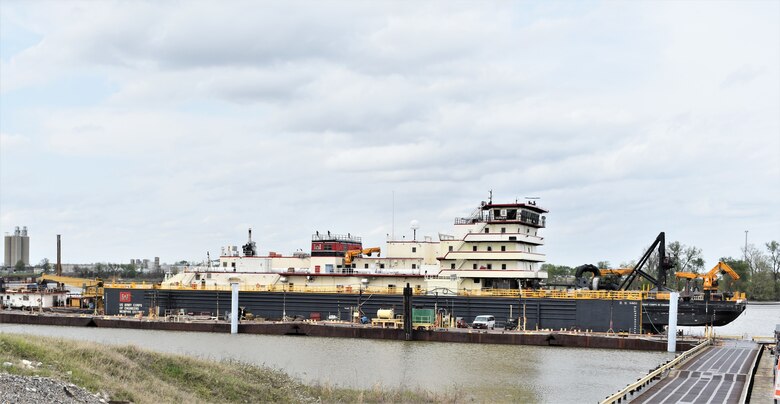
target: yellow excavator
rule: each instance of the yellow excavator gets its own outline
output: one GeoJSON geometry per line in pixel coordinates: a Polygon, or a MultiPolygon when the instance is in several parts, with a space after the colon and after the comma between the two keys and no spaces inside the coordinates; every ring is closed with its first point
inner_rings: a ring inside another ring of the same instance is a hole
{"type": "Polygon", "coordinates": [[[381,251],[380,247],[370,247],[370,248],[350,250],[345,253],[344,260],[344,265],[351,265],[353,261],[356,257],[364,255],[371,256],[372,253],[377,253],[377,257],[381,251]]]}
{"type": "Polygon", "coordinates": [[[46,274],[42,274],[38,279],[38,283],[49,281],[69,286],[82,288],[81,298],[77,299],[71,298],[71,307],[94,309],[95,314],[103,313],[104,307],[104,303],[103,299],[104,295],[103,281],[100,279],[95,279],[79,278],[46,274]]]}
{"type": "Polygon", "coordinates": [[[699,278],[703,278],[703,287],[704,291],[717,291],[718,287],[718,277],[721,273],[729,275],[734,281],[740,279],[740,277],[729,265],[724,262],[718,262],[710,271],[704,274],[700,274],[689,272],[678,272],[674,275],[680,279],[686,279],[687,284],[692,280],[699,278]]]}

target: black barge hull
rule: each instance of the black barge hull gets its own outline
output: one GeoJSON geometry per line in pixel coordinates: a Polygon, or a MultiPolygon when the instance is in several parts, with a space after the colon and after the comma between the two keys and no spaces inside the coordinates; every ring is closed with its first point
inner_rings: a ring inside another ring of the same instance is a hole
{"type": "MultiPolygon", "coordinates": [[[[493,314],[500,324],[511,318],[517,319],[520,329],[589,330],[600,332],[659,333],[668,323],[668,301],[656,300],[620,300],[488,297],[441,295],[418,295],[413,298],[413,306],[427,308],[442,308],[470,323],[476,315],[493,314]]],[[[395,308],[398,314],[402,313],[402,295],[257,292],[239,292],[239,305],[259,318],[280,319],[284,311],[288,317],[312,318],[318,315],[323,320],[330,318],[349,321],[354,308],[360,305],[365,316],[375,317],[378,309],[395,308]]],[[[141,312],[148,316],[151,307],[159,307],[159,315],[182,312],[195,315],[223,316],[230,311],[231,295],[228,291],[129,289],[105,288],[105,309],[107,315],[135,315],[141,312]]],[[[728,302],[681,301],[678,307],[678,325],[721,325],[729,323],[741,314],[745,307],[744,303],[728,302]]]]}

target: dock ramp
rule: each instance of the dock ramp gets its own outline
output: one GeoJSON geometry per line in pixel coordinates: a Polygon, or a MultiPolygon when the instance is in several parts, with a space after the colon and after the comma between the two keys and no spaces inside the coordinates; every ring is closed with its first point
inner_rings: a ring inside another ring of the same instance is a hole
{"type": "Polygon", "coordinates": [[[748,392],[751,377],[759,352],[760,345],[750,341],[724,341],[715,346],[709,347],[676,370],[671,371],[669,375],[630,401],[634,403],[717,403],[740,404],[745,402],[748,392]]]}

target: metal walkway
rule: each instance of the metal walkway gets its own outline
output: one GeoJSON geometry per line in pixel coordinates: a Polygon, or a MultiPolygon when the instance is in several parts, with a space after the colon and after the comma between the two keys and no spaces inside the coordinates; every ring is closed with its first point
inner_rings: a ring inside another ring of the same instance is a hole
{"type": "Polygon", "coordinates": [[[719,403],[740,404],[744,402],[749,384],[751,373],[759,351],[759,345],[753,342],[741,341],[726,341],[720,346],[710,347],[681,367],[631,401],[633,403],[719,403]]]}

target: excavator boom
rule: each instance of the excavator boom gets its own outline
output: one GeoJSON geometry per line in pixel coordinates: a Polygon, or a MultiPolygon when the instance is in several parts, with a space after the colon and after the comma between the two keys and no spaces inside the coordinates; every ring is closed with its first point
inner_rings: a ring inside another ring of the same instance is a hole
{"type": "Polygon", "coordinates": [[[709,271],[708,275],[712,274],[712,276],[717,276],[718,273],[725,273],[732,277],[733,280],[739,280],[740,276],[726,263],[721,261],[714,267],[709,271]]]}
{"type": "Polygon", "coordinates": [[[369,256],[373,253],[379,254],[382,250],[378,247],[370,247],[370,248],[350,250],[346,252],[344,258],[344,263],[349,266],[355,258],[364,254],[369,256]]]}
{"type": "Polygon", "coordinates": [[[718,262],[712,269],[705,274],[700,274],[689,272],[678,272],[674,275],[679,278],[692,280],[691,279],[703,278],[703,282],[704,290],[712,291],[717,290],[718,284],[718,276],[722,273],[728,274],[732,279],[737,280],[741,278],[729,265],[724,262],[718,262]]]}

